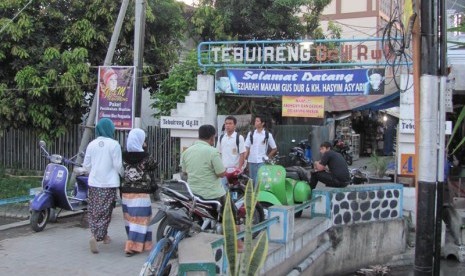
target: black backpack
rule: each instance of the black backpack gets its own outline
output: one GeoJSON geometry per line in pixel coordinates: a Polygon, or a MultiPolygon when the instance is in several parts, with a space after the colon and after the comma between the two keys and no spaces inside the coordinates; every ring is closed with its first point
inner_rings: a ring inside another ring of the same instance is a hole
{"type": "MultiPolygon", "coordinates": [[[[265,136],[264,143],[266,143],[267,145],[269,137],[269,133],[265,128],[265,136]]],[[[249,132],[250,137],[250,141],[252,145],[253,143],[253,135],[255,131],[254,129],[253,131],[249,132]]]]}

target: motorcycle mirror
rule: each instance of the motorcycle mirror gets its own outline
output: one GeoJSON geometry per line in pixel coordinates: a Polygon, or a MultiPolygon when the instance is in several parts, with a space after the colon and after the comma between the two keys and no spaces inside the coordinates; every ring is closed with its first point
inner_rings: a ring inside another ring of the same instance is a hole
{"type": "Polygon", "coordinates": [[[45,147],[46,145],[45,141],[41,140],[40,141],[39,143],[40,147],[45,147]]]}

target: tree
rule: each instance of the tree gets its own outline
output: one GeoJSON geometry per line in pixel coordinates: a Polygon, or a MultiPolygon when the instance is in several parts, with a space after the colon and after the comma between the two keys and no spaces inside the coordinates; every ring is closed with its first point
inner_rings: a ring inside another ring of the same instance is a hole
{"type": "Polygon", "coordinates": [[[311,0],[237,0],[233,1],[227,0],[202,0],[197,12],[195,13],[193,22],[196,27],[197,33],[203,41],[212,40],[220,40],[228,37],[235,40],[288,39],[297,39],[305,36],[305,28],[300,22],[298,15],[301,6],[315,1],[311,0]]]}
{"type": "MultiPolygon", "coordinates": [[[[318,30],[324,38],[323,30],[318,29],[318,19],[325,6],[329,4],[331,0],[253,0],[249,1],[245,0],[228,1],[224,0],[202,0],[199,6],[195,11],[191,21],[191,36],[195,37],[201,41],[207,41],[263,39],[302,39],[307,34],[313,35],[314,31],[318,30]],[[301,24],[298,15],[299,9],[303,5],[307,7],[311,16],[313,25],[309,26],[309,23],[301,24]]],[[[189,90],[195,89],[196,73],[202,70],[196,63],[196,57],[193,53],[189,59],[175,67],[170,73],[170,77],[161,82],[159,90],[153,96],[156,100],[154,106],[159,110],[154,116],[169,115],[171,109],[175,107],[176,103],[182,100],[189,90]]],[[[255,98],[250,98],[246,100],[242,97],[236,97],[229,95],[217,95],[218,113],[235,115],[260,112],[276,121],[280,118],[281,108],[279,97],[255,98]]],[[[338,35],[339,29],[333,25],[329,31],[331,36],[338,35]]],[[[207,73],[214,73],[213,68],[207,73]]]]}
{"type": "MultiPolygon", "coordinates": [[[[33,128],[44,138],[54,138],[65,132],[70,125],[80,122],[85,111],[85,94],[93,95],[96,89],[97,67],[103,63],[120,6],[120,1],[104,0],[85,1],[81,0],[38,0],[34,1],[22,0],[3,0],[0,4],[0,52],[0,130],[11,128],[33,128]]],[[[178,54],[185,24],[180,4],[172,0],[157,0],[147,2],[146,28],[144,58],[144,72],[151,76],[143,78],[145,86],[156,87],[158,82],[178,59],[178,54]]],[[[133,65],[134,10],[129,7],[113,60],[114,65],[133,65]]]]}

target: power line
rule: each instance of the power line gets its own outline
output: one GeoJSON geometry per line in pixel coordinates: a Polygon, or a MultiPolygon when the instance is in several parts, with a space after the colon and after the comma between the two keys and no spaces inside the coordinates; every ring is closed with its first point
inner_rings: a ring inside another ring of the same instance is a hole
{"type": "Polygon", "coordinates": [[[18,13],[4,25],[0,31],[0,35],[2,33],[11,22],[13,22],[14,18],[15,20],[17,16],[19,16],[24,9],[33,1],[31,0],[19,11],[18,12],[18,13]]]}

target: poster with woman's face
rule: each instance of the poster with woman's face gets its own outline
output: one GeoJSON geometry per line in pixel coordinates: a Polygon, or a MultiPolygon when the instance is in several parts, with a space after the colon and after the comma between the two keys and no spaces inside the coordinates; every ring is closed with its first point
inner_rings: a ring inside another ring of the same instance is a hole
{"type": "Polygon", "coordinates": [[[99,66],[99,72],[97,106],[97,111],[96,122],[105,117],[111,119],[117,129],[132,129],[134,120],[134,88],[135,70],[133,66],[99,66]]]}

